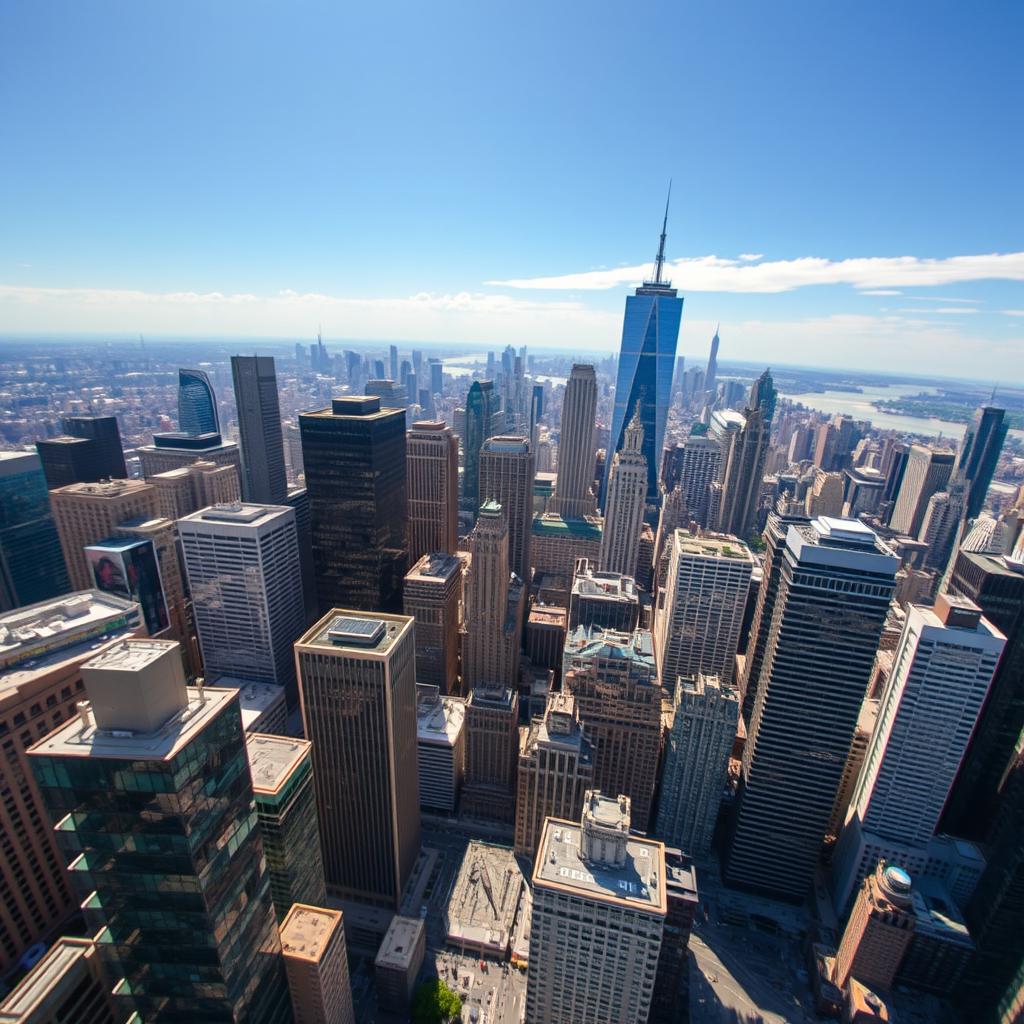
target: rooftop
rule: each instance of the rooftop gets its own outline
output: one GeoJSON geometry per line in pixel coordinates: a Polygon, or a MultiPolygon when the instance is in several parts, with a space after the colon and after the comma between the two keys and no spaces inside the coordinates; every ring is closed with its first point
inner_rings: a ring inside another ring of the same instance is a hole
{"type": "Polygon", "coordinates": [[[488,438],[483,442],[482,450],[495,453],[528,454],[530,450],[529,439],[523,436],[515,435],[502,435],[488,438]]]}
{"type": "Polygon", "coordinates": [[[602,520],[596,516],[590,516],[574,519],[564,519],[559,513],[544,513],[534,518],[532,528],[533,536],[570,537],[600,541],[602,536],[603,528],[602,520]]]}
{"type": "Polygon", "coordinates": [[[381,408],[381,399],[376,396],[356,396],[350,395],[332,399],[332,406],[301,413],[300,418],[340,418],[366,420],[381,420],[401,415],[404,421],[405,412],[401,409],[381,408]]]}
{"type": "Polygon", "coordinates": [[[81,715],[75,717],[31,747],[28,753],[39,756],[163,761],[170,761],[236,698],[236,691],[206,687],[202,692],[198,688],[187,687],[187,705],[153,733],[134,733],[130,731],[106,731],[97,729],[90,715],[88,724],[84,723],[81,715]]]}
{"type": "Polygon", "coordinates": [[[409,616],[338,609],[333,609],[318,622],[297,641],[297,646],[309,647],[341,653],[348,652],[363,655],[370,654],[385,655],[401,635],[413,628],[413,619],[409,616]]]}
{"type": "Polygon", "coordinates": [[[242,715],[243,729],[247,729],[269,709],[285,700],[283,686],[272,683],[255,681],[229,676],[219,676],[215,679],[209,680],[210,684],[222,688],[235,688],[238,692],[242,715]]]}
{"type": "Polygon", "coordinates": [[[425,929],[425,923],[422,919],[394,915],[375,958],[375,967],[403,971],[408,970],[413,961],[418,944],[425,929]]]}
{"type": "Polygon", "coordinates": [[[449,745],[455,744],[462,730],[465,714],[465,701],[460,698],[443,696],[439,692],[438,687],[417,683],[417,738],[419,742],[449,745]]]}
{"type": "Polygon", "coordinates": [[[343,915],[341,911],[310,906],[296,903],[292,906],[280,928],[282,951],[286,957],[317,962],[321,959],[337,930],[342,927],[343,915]]]}
{"type": "Polygon", "coordinates": [[[92,658],[88,663],[89,669],[102,669],[138,673],[161,660],[170,651],[176,650],[179,646],[177,641],[142,638],[137,638],[129,642],[125,642],[114,645],[92,658]]]}
{"type": "Polygon", "coordinates": [[[0,477],[41,470],[41,462],[36,450],[26,451],[0,451],[0,477]]]}
{"type": "Polygon", "coordinates": [[[457,556],[437,552],[423,555],[411,568],[405,578],[406,582],[422,580],[427,581],[447,580],[461,571],[462,565],[461,561],[457,556]]]}
{"type": "Polygon", "coordinates": [[[95,947],[91,939],[63,937],[58,939],[45,955],[0,1004],[0,1024],[16,1024],[37,1020],[33,1014],[53,991],[55,987],[95,947]]]}
{"type": "Polygon", "coordinates": [[[253,784],[254,793],[276,794],[295,768],[305,758],[309,756],[312,746],[308,741],[294,738],[258,733],[247,734],[247,749],[253,784]]]}
{"type": "Polygon", "coordinates": [[[625,576],[614,573],[593,571],[585,560],[581,560],[586,566],[585,570],[573,578],[573,594],[596,599],[634,603],[638,600],[635,581],[632,577],[625,576]]]}
{"type": "Polygon", "coordinates": [[[528,623],[535,626],[541,625],[564,628],[567,620],[567,610],[562,606],[537,603],[532,606],[528,619],[528,623]]]}
{"type": "Polygon", "coordinates": [[[50,494],[63,495],[78,495],[106,499],[112,499],[149,489],[151,485],[142,480],[110,480],[95,482],[80,482],[69,484],[53,490],[50,494]]]}
{"type": "Polygon", "coordinates": [[[249,527],[257,526],[274,521],[283,515],[291,514],[292,510],[288,506],[278,505],[268,505],[238,502],[230,502],[206,507],[181,518],[178,523],[211,523],[249,527]]]}
{"type": "Polygon", "coordinates": [[[647,663],[654,667],[654,657],[653,640],[650,631],[639,629],[630,634],[594,626],[589,627],[581,625],[567,636],[564,652],[566,658],[617,657],[647,663]]]}
{"type": "Polygon", "coordinates": [[[626,862],[621,868],[613,868],[600,864],[586,864],[581,857],[582,826],[572,822],[548,818],[545,823],[533,871],[534,887],[540,886],[629,909],[664,915],[667,907],[664,847],[662,843],[633,836],[626,838],[626,862]]]}
{"type": "Polygon", "coordinates": [[[446,909],[447,939],[453,945],[466,945],[498,955],[505,955],[511,943],[513,923],[525,879],[512,851],[508,848],[472,840],[468,845],[446,909]]]}
{"type": "Polygon", "coordinates": [[[747,545],[736,537],[728,536],[691,536],[687,530],[677,529],[675,533],[675,545],[677,549],[690,555],[718,559],[726,559],[754,563],[753,555],[747,545]]]}

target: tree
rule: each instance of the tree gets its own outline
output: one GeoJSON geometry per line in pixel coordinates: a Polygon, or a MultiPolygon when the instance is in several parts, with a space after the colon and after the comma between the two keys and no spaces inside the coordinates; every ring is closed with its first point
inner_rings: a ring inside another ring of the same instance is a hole
{"type": "Polygon", "coordinates": [[[412,1020],[417,1024],[449,1024],[458,1020],[461,1014],[462,1002],[459,996],[440,979],[435,979],[422,984],[414,996],[412,1007],[412,1020]]]}

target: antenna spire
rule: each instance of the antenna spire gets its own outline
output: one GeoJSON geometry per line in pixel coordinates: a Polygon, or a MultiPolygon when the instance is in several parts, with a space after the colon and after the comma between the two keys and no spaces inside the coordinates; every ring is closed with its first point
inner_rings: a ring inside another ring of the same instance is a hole
{"type": "Polygon", "coordinates": [[[662,284],[662,274],[665,257],[665,244],[667,232],[667,220],[671,195],[672,180],[670,179],[663,223],[658,254],[656,258],[655,269],[654,284],[662,284]]]}

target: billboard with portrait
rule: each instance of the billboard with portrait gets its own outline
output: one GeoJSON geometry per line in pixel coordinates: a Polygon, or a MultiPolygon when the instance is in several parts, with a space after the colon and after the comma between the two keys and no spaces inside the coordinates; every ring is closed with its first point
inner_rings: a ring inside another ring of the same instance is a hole
{"type": "Polygon", "coordinates": [[[147,539],[111,538],[85,548],[85,555],[90,568],[96,589],[137,601],[141,608],[144,621],[151,636],[157,635],[169,626],[169,618],[154,543],[147,539]]]}

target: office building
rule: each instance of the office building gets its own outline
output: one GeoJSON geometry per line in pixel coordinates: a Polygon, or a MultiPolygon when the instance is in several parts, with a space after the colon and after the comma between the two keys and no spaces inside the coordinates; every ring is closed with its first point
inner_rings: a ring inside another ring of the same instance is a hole
{"type": "Polygon", "coordinates": [[[87,439],[93,445],[89,457],[90,477],[65,482],[88,482],[103,479],[124,479],[128,476],[117,418],[113,416],[98,416],[76,415],[62,418],[62,426],[65,434],[71,437],[87,439]]]}
{"type": "Polygon", "coordinates": [[[706,369],[704,376],[704,390],[713,397],[716,392],[717,386],[717,357],[719,349],[719,331],[716,325],[716,330],[710,344],[709,356],[706,369]]]}
{"type": "Polygon", "coordinates": [[[539,598],[531,605],[525,626],[524,648],[532,667],[554,670],[560,669],[565,640],[567,612],[564,605],[550,603],[539,598]]]}
{"type": "Polygon", "coordinates": [[[513,688],[518,686],[521,635],[524,618],[526,591],[522,581],[509,572],[508,526],[503,508],[492,500],[483,505],[469,541],[471,559],[465,580],[465,607],[462,645],[463,693],[479,685],[497,683],[513,688]]]}
{"type": "Polygon", "coordinates": [[[787,550],[786,543],[789,527],[795,524],[806,524],[809,520],[800,512],[774,511],[769,514],[763,536],[765,543],[762,581],[758,590],[743,669],[739,686],[742,703],[741,713],[745,724],[749,726],[767,649],[779,586],[782,578],[782,564],[787,550]]]}
{"type": "Polygon", "coordinates": [[[190,464],[151,475],[146,482],[156,488],[158,512],[162,517],[172,520],[176,520],[208,506],[218,504],[227,504],[241,500],[241,485],[237,467],[232,464],[221,464],[198,459],[190,464]]]}
{"type": "Polygon", "coordinates": [[[0,612],[46,600],[69,590],[68,575],[50,506],[47,484],[38,455],[30,451],[0,452],[0,612]]]}
{"type": "Polygon", "coordinates": [[[593,747],[594,784],[605,792],[616,792],[626,795],[631,801],[633,826],[643,832],[649,828],[662,738],[661,697],[651,636],[647,630],[638,630],[632,634],[580,627],[566,639],[562,690],[574,697],[579,718],[593,747]]]}
{"type": "Polygon", "coordinates": [[[137,446],[136,452],[139,457],[142,476],[147,480],[154,475],[191,465],[197,461],[209,462],[219,466],[233,466],[241,481],[241,453],[238,445],[232,442],[224,442],[218,434],[195,437],[178,433],[154,434],[154,444],[137,446]]]}
{"type": "Polygon", "coordinates": [[[739,716],[739,704],[737,692],[714,676],[700,675],[679,678],[675,690],[672,724],[666,742],[655,833],[669,845],[683,849],[693,857],[708,854],[721,801],[728,783],[728,764],[735,740],[739,716]]]}
{"type": "Polygon", "coordinates": [[[579,559],[585,559],[596,566],[600,556],[603,532],[602,519],[597,516],[589,516],[579,519],[565,519],[558,513],[544,512],[534,516],[532,525],[531,558],[535,576],[548,575],[557,576],[571,581],[576,563],[579,559]]]}
{"type": "Polygon", "coordinates": [[[755,561],[747,545],[734,537],[707,536],[693,537],[681,530],[675,530],[671,540],[664,604],[656,613],[655,638],[662,684],[672,693],[679,676],[692,677],[702,673],[719,677],[724,684],[731,684],[735,675],[736,657],[755,561]]]}
{"type": "Polygon", "coordinates": [[[283,504],[287,496],[287,480],[281,419],[274,358],[270,356],[232,356],[231,364],[238,419],[242,466],[242,490],[245,501],[262,504],[283,504]]]}
{"type": "Polygon", "coordinates": [[[0,761],[0,783],[7,801],[0,824],[3,847],[0,870],[0,971],[7,975],[27,948],[50,936],[76,910],[80,900],[73,895],[55,839],[24,752],[37,740],[75,714],[75,703],[85,697],[80,666],[99,651],[122,638],[144,632],[138,604],[95,590],[66,595],[0,615],[0,731],[4,756],[0,761]]]}
{"type": "Polygon", "coordinates": [[[331,896],[367,902],[388,909],[396,910],[404,887],[419,852],[420,818],[417,776],[417,733],[413,622],[409,617],[336,610],[330,612],[295,643],[305,737],[313,743],[313,762],[327,889],[331,896]]]}
{"type": "Polygon", "coordinates": [[[647,499],[648,468],[643,449],[644,432],[638,404],[633,418],[626,429],[622,447],[613,456],[608,476],[605,518],[600,557],[601,570],[636,578],[640,536],[644,521],[645,504],[647,499]]]}
{"type": "Polygon", "coordinates": [[[478,510],[487,497],[479,490],[479,466],[480,452],[485,440],[502,431],[504,421],[501,412],[501,400],[492,380],[477,380],[472,383],[466,398],[465,425],[462,433],[463,461],[463,485],[462,508],[476,518],[478,510]]]}
{"type": "MultiPolygon", "coordinates": [[[[667,219],[667,206],[653,280],[644,282],[633,295],[627,297],[620,348],[610,439],[608,450],[611,455],[617,453],[625,447],[627,429],[631,417],[638,416],[641,427],[641,453],[645,461],[647,478],[646,497],[647,504],[656,505],[659,499],[658,474],[665,437],[665,431],[683,302],[668,282],[662,280],[667,219]]],[[[600,504],[607,514],[606,498],[610,485],[610,471],[614,460],[608,457],[600,504]]]]}
{"type": "Polygon", "coordinates": [[[470,691],[465,704],[466,765],[462,802],[463,816],[511,822],[514,816],[516,771],[519,746],[519,703],[518,690],[504,684],[477,684],[470,691]]]}
{"type": "Polygon", "coordinates": [[[666,875],[666,915],[649,1020],[653,1024],[673,1024],[680,1018],[681,1008],[689,1006],[689,968],[688,945],[695,912],[699,904],[695,870],[691,858],[681,850],[665,847],[666,875]]]}
{"type": "Polygon", "coordinates": [[[318,605],[322,614],[334,607],[395,612],[401,607],[401,585],[408,567],[405,415],[402,409],[382,409],[379,397],[349,397],[334,399],[331,408],[300,415],[306,484],[311,514],[312,548],[318,605]]]}
{"type": "Polygon", "coordinates": [[[577,519],[596,513],[597,505],[593,492],[595,447],[594,442],[597,396],[597,382],[594,367],[588,364],[573,364],[565,390],[561,420],[561,432],[558,453],[558,477],[555,495],[550,510],[559,513],[566,519],[577,519]]]}
{"type": "Polygon", "coordinates": [[[926,571],[933,571],[940,575],[944,575],[959,536],[966,506],[967,493],[964,483],[954,478],[947,485],[945,490],[936,492],[929,500],[918,539],[927,545],[922,568],[926,571]]]}
{"type": "MultiPolygon", "coordinates": [[[[82,482],[95,482],[111,478],[107,472],[111,467],[109,461],[95,442],[86,437],[62,435],[36,442],[36,450],[49,490],[82,482]]],[[[117,479],[123,479],[128,475],[125,470],[117,479]]]]}
{"type": "Polygon", "coordinates": [[[719,531],[746,539],[754,533],[764,474],[764,468],[777,395],[770,372],[766,370],[753,384],[744,416],[743,426],[733,435],[727,462],[723,463],[720,473],[722,491],[718,522],[719,531]]]}
{"type": "Polygon", "coordinates": [[[915,923],[910,943],[899,966],[895,980],[897,986],[930,992],[942,998],[948,998],[958,992],[963,978],[974,959],[975,947],[961,913],[949,891],[939,882],[926,878],[915,877],[911,894],[915,923]]]}
{"type": "Polygon", "coordinates": [[[453,555],[436,552],[422,555],[406,575],[403,588],[403,613],[415,619],[416,678],[419,683],[437,686],[442,694],[460,693],[459,676],[459,635],[463,588],[463,564],[461,559],[453,555]]]}
{"type": "Polygon", "coordinates": [[[87,590],[96,585],[94,574],[85,554],[85,548],[115,534],[120,523],[137,518],[156,519],[158,514],[155,488],[141,480],[118,480],[95,483],[75,483],[50,492],[50,502],[72,590],[87,590]]]}
{"type": "Polygon", "coordinates": [[[615,573],[598,572],[595,563],[587,559],[581,559],[576,563],[569,603],[567,628],[571,633],[580,626],[589,627],[594,626],[620,632],[632,633],[639,626],[640,604],[635,581],[630,577],[615,573]]]}
{"type": "Polygon", "coordinates": [[[890,520],[890,526],[894,531],[916,538],[919,534],[929,501],[933,494],[945,489],[952,472],[955,456],[951,450],[934,448],[921,444],[913,444],[910,450],[890,520]]]}
{"type": "Polygon", "coordinates": [[[219,675],[216,680],[217,688],[232,688],[238,691],[244,731],[249,734],[257,733],[283,737],[288,735],[287,723],[288,713],[284,687],[270,683],[256,682],[237,677],[219,675]]]}
{"type": "Polygon", "coordinates": [[[586,792],[594,788],[591,744],[583,732],[576,711],[574,698],[568,692],[550,694],[543,716],[533,719],[519,752],[515,817],[515,852],[530,859],[535,855],[546,818],[575,820],[580,817],[586,792]]]}
{"type": "Polygon", "coordinates": [[[397,1014],[408,1014],[419,973],[426,953],[426,928],[423,919],[394,915],[374,960],[374,973],[379,1006],[381,1010],[397,1014]]]}
{"type": "Polygon", "coordinates": [[[596,791],[587,792],[579,823],[550,818],[545,823],[533,869],[533,905],[530,937],[525,1024],[549,1024],[554,1021],[586,1021],[590,1024],[645,1024],[649,1017],[667,912],[667,893],[664,845],[630,834],[630,803],[627,797],[609,798],[596,791]]]}
{"type": "Polygon", "coordinates": [[[208,374],[205,370],[180,368],[178,390],[178,416],[180,433],[195,436],[220,434],[220,423],[215,394],[208,374]]]}
{"type": "Polygon", "coordinates": [[[342,911],[295,902],[280,928],[281,945],[294,1017],[297,1024],[351,1024],[355,1022],[342,911]]]}
{"type": "Polygon", "coordinates": [[[711,525],[708,517],[710,486],[719,476],[722,457],[721,445],[713,438],[704,433],[691,433],[684,442],[679,475],[679,484],[684,496],[689,517],[703,528],[711,525]]]}
{"type": "Polygon", "coordinates": [[[248,773],[245,739],[235,690],[186,687],[177,643],[142,639],[122,641],[91,659],[81,669],[90,700],[80,705],[80,713],[28,751],[34,774],[84,900],[83,911],[92,933],[101,932],[100,955],[117,1003],[147,1021],[243,1020],[272,1024],[288,1020],[287,994],[270,889],[248,773]],[[142,793],[148,793],[145,818],[138,813],[142,793]]]}
{"type": "Polygon", "coordinates": [[[724,879],[730,884],[801,901],[812,881],[843,767],[852,740],[894,588],[898,559],[860,521],[820,518],[805,526],[789,526],[762,671],[744,751],[731,839],[724,864],[724,879]]]}
{"type": "Polygon", "coordinates": [[[458,503],[458,441],[451,429],[442,421],[418,421],[413,424],[407,435],[407,474],[409,557],[411,565],[426,554],[440,553],[454,555],[457,549],[458,503]]]}
{"type": "Polygon", "coordinates": [[[938,830],[940,817],[985,701],[1005,642],[1004,636],[982,617],[980,609],[969,599],[940,595],[933,608],[911,605],[886,686],[881,695],[878,717],[850,803],[847,819],[833,857],[833,880],[836,905],[842,909],[854,888],[878,859],[878,851],[889,862],[906,866],[906,848],[924,848],[938,830]]]}
{"type": "Polygon", "coordinates": [[[0,1024],[123,1024],[115,1019],[108,988],[99,966],[99,955],[94,941],[86,938],[60,937],[32,969],[0,1003],[0,1024]]]}
{"type": "Polygon", "coordinates": [[[508,526],[510,569],[528,586],[532,578],[530,546],[532,521],[532,492],[534,476],[534,458],[527,438],[514,436],[499,436],[486,439],[479,452],[479,488],[482,502],[495,501],[503,507],[508,526]]]}
{"type": "Polygon", "coordinates": [[[455,815],[465,771],[465,703],[461,698],[445,696],[437,686],[417,683],[417,757],[420,805],[422,809],[446,816],[455,815]]]}
{"type": "Polygon", "coordinates": [[[1006,644],[991,689],[944,813],[942,827],[944,831],[976,840],[984,839],[995,817],[998,790],[1007,766],[1013,758],[1016,745],[1024,725],[1024,565],[1008,557],[961,551],[956,556],[948,584],[948,593],[968,598],[978,605],[986,619],[1006,637],[1006,644]]]}
{"type": "Polygon", "coordinates": [[[879,861],[873,873],[866,878],[860,888],[836,955],[833,982],[839,989],[845,989],[852,978],[874,989],[888,990],[892,987],[898,968],[911,941],[916,923],[911,896],[912,884],[910,875],[900,867],[886,865],[884,861],[879,861]]]}
{"type": "Polygon", "coordinates": [[[877,720],[879,708],[879,698],[866,697],[862,705],[856,728],[844,766],[829,822],[827,834],[833,837],[838,837],[845,823],[848,809],[866,754],[867,748],[877,720]]]}
{"type": "Polygon", "coordinates": [[[1008,429],[1008,424],[1005,419],[1005,410],[989,406],[982,406],[976,412],[964,436],[957,458],[955,474],[966,484],[968,495],[965,519],[976,519],[985,507],[987,494],[1001,453],[1008,429]]]}
{"type": "Polygon", "coordinates": [[[195,621],[208,682],[219,674],[240,675],[247,679],[285,686],[289,706],[297,705],[293,644],[305,627],[302,585],[294,510],[285,506],[238,503],[213,506],[178,520],[178,531],[192,598],[195,621]]]}
{"type": "Polygon", "coordinates": [[[246,732],[246,744],[255,802],[270,879],[271,895],[278,922],[283,921],[295,903],[306,903],[321,907],[327,900],[312,766],[312,745],[307,741],[285,736],[246,732]]]}
{"type": "Polygon", "coordinates": [[[845,486],[843,474],[836,472],[826,472],[815,468],[812,484],[805,497],[805,510],[809,519],[821,516],[839,517],[843,516],[845,486]]]}

